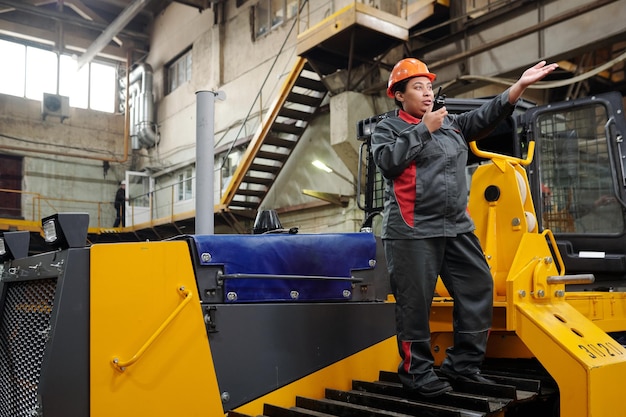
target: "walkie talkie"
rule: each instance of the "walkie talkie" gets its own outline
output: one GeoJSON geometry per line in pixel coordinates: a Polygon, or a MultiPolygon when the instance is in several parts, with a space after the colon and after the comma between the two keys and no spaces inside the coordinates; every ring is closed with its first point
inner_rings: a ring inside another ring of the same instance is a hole
{"type": "Polygon", "coordinates": [[[440,86],[436,97],[434,101],[433,107],[431,111],[436,111],[443,107],[445,104],[446,95],[445,94],[441,94],[442,87],[440,86]]]}

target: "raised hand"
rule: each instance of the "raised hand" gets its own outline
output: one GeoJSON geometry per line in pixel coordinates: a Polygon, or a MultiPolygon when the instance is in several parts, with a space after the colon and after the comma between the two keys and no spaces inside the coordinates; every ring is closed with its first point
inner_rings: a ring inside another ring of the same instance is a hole
{"type": "Polygon", "coordinates": [[[526,88],[530,85],[544,78],[558,67],[557,63],[547,64],[544,59],[532,67],[525,70],[516,83],[512,85],[509,91],[509,102],[513,104],[520,98],[526,88]]]}
{"type": "Polygon", "coordinates": [[[558,68],[558,64],[554,63],[547,65],[545,60],[538,63],[524,72],[518,81],[525,87],[526,87],[542,79],[557,68],[558,68]]]}

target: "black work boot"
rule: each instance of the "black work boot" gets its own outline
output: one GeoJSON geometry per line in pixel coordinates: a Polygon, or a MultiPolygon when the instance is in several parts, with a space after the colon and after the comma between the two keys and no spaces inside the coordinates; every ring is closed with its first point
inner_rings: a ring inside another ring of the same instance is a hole
{"type": "Polygon", "coordinates": [[[452,382],[471,382],[487,384],[495,384],[496,382],[492,380],[481,375],[480,371],[475,372],[466,374],[461,374],[445,368],[441,368],[439,372],[452,382]]]}
{"type": "Polygon", "coordinates": [[[428,383],[415,387],[404,387],[411,392],[417,393],[425,397],[434,397],[452,391],[452,387],[446,380],[437,379],[428,383]]]}

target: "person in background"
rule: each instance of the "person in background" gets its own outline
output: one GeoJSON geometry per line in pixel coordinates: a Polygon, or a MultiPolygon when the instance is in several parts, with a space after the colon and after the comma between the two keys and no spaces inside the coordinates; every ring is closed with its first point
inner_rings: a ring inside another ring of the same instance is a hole
{"type": "Polygon", "coordinates": [[[116,193],[115,197],[114,204],[116,215],[115,221],[113,227],[119,227],[120,225],[125,228],[125,209],[126,195],[125,197],[126,181],[121,181],[120,185],[116,193]]]}
{"type": "Polygon", "coordinates": [[[436,77],[423,62],[412,57],[398,61],[390,74],[387,93],[400,109],[397,116],[384,119],[377,124],[372,135],[372,149],[374,160],[386,183],[382,236],[392,290],[396,300],[396,325],[398,346],[401,359],[398,373],[403,386],[424,396],[435,396],[452,390],[449,382],[466,381],[493,383],[480,373],[492,320],[493,280],[478,239],[474,233],[474,225],[466,209],[468,194],[465,171],[468,154],[468,141],[483,136],[500,121],[512,113],[517,101],[528,86],[540,80],[557,68],[556,64],[548,65],[543,61],[526,70],[511,87],[477,109],[457,115],[448,114],[445,106],[432,112],[434,100],[432,84],[436,77]],[[448,348],[439,372],[447,378],[441,380],[433,369],[434,360],[431,350],[429,321],[430,309],[438,275],[454,299],[453,315],[454,345],[448,348]]]}

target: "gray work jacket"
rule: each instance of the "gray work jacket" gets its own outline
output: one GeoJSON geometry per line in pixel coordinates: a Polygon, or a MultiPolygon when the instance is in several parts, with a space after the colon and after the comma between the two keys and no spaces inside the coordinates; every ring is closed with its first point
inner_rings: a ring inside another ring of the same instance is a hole
{"type": "Polygon", "coordinates": [[[400,239],[442,237],[451,237],[474,230],[474,225],[467,211],[467,201],[468,193],[465,170],[468,156],[468,141],[480,137],[513,112],[515,106],[508,103],[508,89],[479,108],[457,115],[447,115],[440,130],[430,133],[421,121],[401,110],[398,116],[384,119],[376,125],[371,138],[374,161],[385,179],[385,197],[382,239],[400,239]]]}

